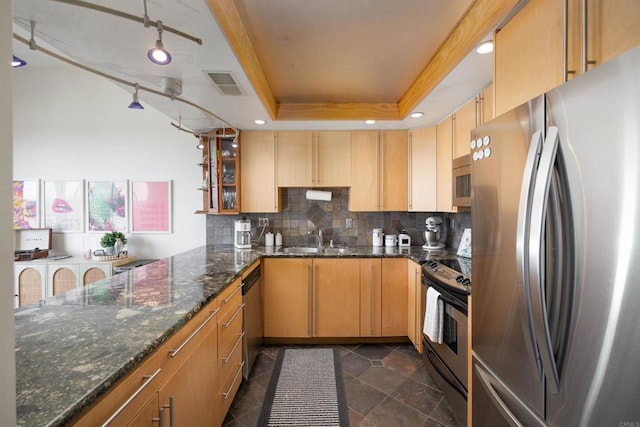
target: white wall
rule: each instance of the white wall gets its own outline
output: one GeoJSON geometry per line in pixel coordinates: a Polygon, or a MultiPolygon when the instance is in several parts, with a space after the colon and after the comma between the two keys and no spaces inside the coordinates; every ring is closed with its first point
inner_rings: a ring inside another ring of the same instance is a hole
{"type": "Polygon", "coordinates": [[[13,249],[13,236],[11,216],[12,196],[10,181],[12,174],[12,95],[11,86],[13,71],[10,66],[8,59],[12,53],[12,38],[11,34],[12,22],[12,2],[0,1],[0,69],[0,154],[0,221],[0,352],[0,419],[3,425],[12,426],[16,425],[15,362],[15,349],[13,306],[13,269],[11,256],[13,249]]]}
{"type": "MultiPolygon", "coordinates": [[[[14,135],[13,178],[19,180],[109,180],[172,180],[173,192],[173,234],[127,234],[129,252],[139,258],[161,258],[205,244],[206,238],[205,216],[193,214],[202,207],[202,193],[197,190],[202,181],[201,170],[197,165],[202,153],[195,148],[197,141],[192,135],[179,131],[170,125],[171,120],[150,106],[145,106],[144,110],[127,109],[132,97],[130,93],[108,80],[67,65],[59,67],[24,67],[14,71],[13,92],[14,135]]],[[[103,233],[56,233],[53,237],[54,252],[80,256],[87,247],[99,249],[99,240],[103,233]]]]}

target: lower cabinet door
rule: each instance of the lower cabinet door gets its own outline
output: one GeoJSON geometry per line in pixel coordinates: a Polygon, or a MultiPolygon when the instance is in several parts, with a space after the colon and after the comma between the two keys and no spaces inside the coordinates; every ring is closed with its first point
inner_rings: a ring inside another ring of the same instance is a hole
{"type": "Polygon", "coordinates": [[[185,358],[185,361],[159,389],[159,398],[160,416],[162,420],[159,425],[170,426],[209,426],[216,425],[218,418],[216,400],[217,378],[217,328],[213,326],[207,330],[206,334],[190,356],[185,358]]]}
{"type": "Polygon", "coordinates": [[[264,297],[264,337],[311,337],[311,322],[310,297],[312,290],[312,271],[313,263],[312,259],[265,259],[263,275],[264,297]]]}
{"type": "Polygon", "coordinates": [[[317,337],[356,337],[360,335],[360,261],[356,259],[322,258],[316,258],[313,263],[314,285],[312,300],[312,310],[314,322],[314,328],[313,335],[317,337]]]}

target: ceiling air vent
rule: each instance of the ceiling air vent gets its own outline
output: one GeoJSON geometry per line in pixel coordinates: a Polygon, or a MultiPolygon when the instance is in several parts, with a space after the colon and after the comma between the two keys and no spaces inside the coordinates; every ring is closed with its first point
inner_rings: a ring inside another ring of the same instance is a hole
{"type": "Polygon", "coordinates": [[[207,72],[207,74],[213,82],[216,87],[221,94],[226,95],[236,96],[243,95],[240,89],[231,74],[227,72],[207,72]]]}

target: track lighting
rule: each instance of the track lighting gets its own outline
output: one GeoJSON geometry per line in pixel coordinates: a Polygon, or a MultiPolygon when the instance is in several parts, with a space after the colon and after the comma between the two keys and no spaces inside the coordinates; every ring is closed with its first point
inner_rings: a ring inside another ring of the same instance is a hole
{"type": "Polygon", "coordinates": [[[239,144],[238,143],[238,133],[236,133],[232,142],[231,145],[234,148],[238,148],[239,144]]]}
{"type": "Polygon", "coordinates": [[[135,91],[133,95],[133,101],[129,104],[128,108],[133,109],[144,109],[144,107],[140,104],[138,96],[139,84],[135,82],[134,88],[135,86],[135,91]]]}
{"type": "Polygon", "coordinates": [[[150,61],[155,63],[159,65],[168,65],[171,61],[171,55],[165,50],[162,42],[162,38],[163,26],[162,21],[158,20],[157,23],[158,36],[158,40],[156,40],[154,48],[150,49],[148,52],[148,57],[150,61]]]}
{"type": "Polygon", "coordinates": [[[199,138],[199,142],[196,147],[197,149],[202,150],[204,149],[204,143],[202,135],[200,135],[199,138]]]}
{"type": "Polygon", "coordinates": [[[13,55],[13,58],[11,64],[13,68],[16,68],[21,67],[27,64],[26,61],[23,60],[13,55]]]}

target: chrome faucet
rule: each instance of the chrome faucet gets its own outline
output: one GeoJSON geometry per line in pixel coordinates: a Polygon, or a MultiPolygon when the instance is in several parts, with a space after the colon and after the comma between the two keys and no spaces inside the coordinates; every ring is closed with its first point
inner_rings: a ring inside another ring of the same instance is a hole
{"type": "Polygon", "coordinates": [[[323,248],[323,233],[322,229],[318,228],[317,231],[309,231],[308,233],[309,235],[313,235],[316,237],[317,243],[317,247],[319,248],[323,248]]]}

